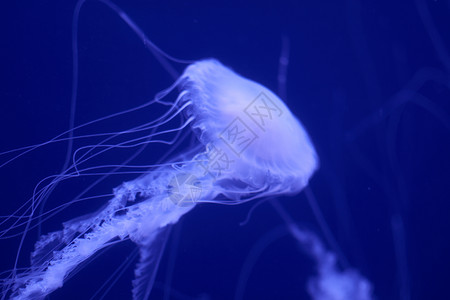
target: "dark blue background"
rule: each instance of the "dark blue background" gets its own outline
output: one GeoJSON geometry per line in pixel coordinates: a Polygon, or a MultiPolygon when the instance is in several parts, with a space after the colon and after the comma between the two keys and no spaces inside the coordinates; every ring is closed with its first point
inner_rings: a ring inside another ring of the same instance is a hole
{"type": "MultiPolygon", "coordinates": [[[[372,282],[377,299],[445,299],[449,297],[448,287],[449,251],[450,114],[449,1],[348,1],[291,1],[231,3],[188,1],[116,1],[159,47],[176,57],[188,59],[215,57],[238,72],[277,91],[278,60],[283,36],[290,40],[290,62],[288,74],[286,103],[305,125],[317,149],[322,167],[314,176],[310,185],[338,242],[349,263],[372,282]],[[393,219],[402,220],[404,236],[393,230],[393,219]],[[426,78],[418,85],[413,78],[426,78]],[[401,278],[401,270],[408,276],[401,278]]],[[[74,1],[40,1],[7,1],[0,12],[0,56],[0,151],[45,141],[68,128],[72,69],[71,26],[74,1]]],[[[162,261],[153,296],[157,299],[161,298],[170,259],[176,258],[171,286],[173,299],[180,299],[176,291],[191,298],[202,295],[211,299],[233,299],[243,263],[253,246],[270,231],[283,229],[283,222],[270,205],[266,203],[257,208],[248,224],[240,226],[254,202],[239,206],[203,205],[186,215],[176,228],[162,261]]],[[[79,30],[80,81],[76,120],[78,124],[141,104],[170,84],[172,79],[158,64],[130,29],[107,7],[95,1],[87,1],[81,12],[79,30]]],[[[307,279],[315,273],[311,262],[297,247],[293,239],[286,233],[265,249],[253,269],[245,290],[245,299],[308,299],[305,289],[307,279]]],[[[34,186],[42,177],[59,173],[65,157],[66,145],[62,144],[35,151],[0,170],[1,215],[9,214],[31,195],[34,186]]],[[[88,299],[135,246],[127,242],[105,252],[67,282],[62,290],[55,292],[50,299],[88,299]]],[[[281,198],[281,202],[298,224],[322,235],[303,194],[297,196],[281,198]]],[[[130,299],[133,270],[130,266],[105,299],[130,299]]],[[[102,204],[97,202],[91,207],[75,207],[44,225],[44,231],[59,230],[62,221],[92,211],[102,204]]],[[[70,200],[85,182],[75,181],[58,187],[50,206],[70,200]]],[[[1,269],[11,268],[19,239],[1,240],[1,269]]],[[[131,127],[124,118],[117,122],[93,130],[99,132],[131,127]]],[[[138,161],[143,164],[154,162],[164,151],[156,147],[138,161]]],[[[129,177],[115,178],[97,188],[105,194],[129,177]]],[[[26,253],[31,251],[37,232],[31,232],[20,265],[28,265],[26,253]]],[[[140,114],[134,121],[142,124],[156,116],[140,114]]]]}

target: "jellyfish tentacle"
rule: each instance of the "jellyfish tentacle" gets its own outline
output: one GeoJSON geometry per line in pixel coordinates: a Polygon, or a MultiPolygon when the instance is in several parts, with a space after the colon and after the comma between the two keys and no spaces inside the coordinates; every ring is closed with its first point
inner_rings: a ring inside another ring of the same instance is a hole
{"type": "Polygon", "coordinates": [[[141,244],[139,249],[140,255],[140,259],[135,269],[135,278],[133,281],[133,287],[132,292],[134,300],[143,300],[148,299],[153,286],[160,261],[169,237],[172,226],[167,226],[160,229],[143,242],[141,244]]]}

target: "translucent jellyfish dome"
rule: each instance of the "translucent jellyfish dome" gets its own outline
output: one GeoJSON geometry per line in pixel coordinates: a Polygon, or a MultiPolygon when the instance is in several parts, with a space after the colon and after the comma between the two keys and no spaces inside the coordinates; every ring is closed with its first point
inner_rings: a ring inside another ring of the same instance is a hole
{"type": "Polygon", "coordinates": [[[188,111],[188,115],[194,118],[192,125],[200,140],[207,147],[207,152],[197,158],[206,171],[216,179],[214,193],[221,193],[232,199],[238,198],[243,194],[258,191],[267,194],[296,193],[306,186],[318,163],[317,155],[307,134],[300,122],[277,95],[262,85],[237,74],[213,58],[196,62],[187,67],[182,77],[182,88],[186,93],[181,101],[193,103],[188,111]]]}

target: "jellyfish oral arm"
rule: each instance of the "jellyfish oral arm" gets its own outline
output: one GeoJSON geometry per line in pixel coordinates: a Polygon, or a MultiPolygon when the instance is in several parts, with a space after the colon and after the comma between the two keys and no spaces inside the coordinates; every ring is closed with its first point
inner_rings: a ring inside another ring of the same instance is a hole
{"type": "MultiPolygon", "coordinates": [[[[152,248],[152,243],[166,226],[177,222],[180,217],[193,208],[193,205],[182,207],[173,202],[168,195],[155,196],[133,205],[125,206],[126,203],[135,201],[135,191],[131,194],[129,182],[128,187],[115,190],[116,194],[107,207],[91,218],[83,219],[66,223],[63,230],[45,235],[36,244],[36,249],[32,256],[37,257],[47,254],[49,246],[53,245],[55,241],[66,244],[61,250],[53,251],[52,258],[42,266],[32,266],[31,271],[20,278],[15,279],[15,290],[12,299],[26,299],[43,297],[63,286],[64,281],[70,273],[78,266],[100,250],[119,241],[130,239],[141,248],[141,259],[140,266],[145,265],[145,260],[151,259],[150,255],[159,252],[152,248]]],[[[138,265],[135,282],[139,282],[139,276],[145,274],[140,274],[138,265]]],[[[138,293],[136,285],[133,293],[138,293]]],[[[160,242],[163,246],[166,242],[160,242]]]]}

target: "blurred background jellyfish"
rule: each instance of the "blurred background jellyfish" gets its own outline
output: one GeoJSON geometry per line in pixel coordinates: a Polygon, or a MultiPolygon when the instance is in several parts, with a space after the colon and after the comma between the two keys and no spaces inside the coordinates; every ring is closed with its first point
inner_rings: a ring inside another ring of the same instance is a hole
{"type": "Polygon", "coordinates": [[[41,298],[52,291],[50,299],[123,299],[148,297],[159,299],[413,299],[448,297],[446,270],[449,266],[448,178],[450,169],[449,42],[443,29],[448,27],[448,3],[417,1],[406,5],[383,1],[369,4],[351,0],[323,4],[313,2],[241,3],[238,10],[233,4],[167,3],[117,0],[117,6],[106,1],[8,3],[2,13],[3,59],[0,110],[0,170],[2,193],[0,228],[3,298],[41,298]],[[218,60],[180,61],[176,64],[154,45],[179,58],[214,57],[218,60]],[[232,142],[243,127],[248,134],[237,149],[232,142]],[[224,80],[236,88],[222,89],[224,80]],[[153,212],[153,218],[143,218],[143,212],[153,212]],[[212,202],[226,205],[202,205],[198,202],[212,202]],[[220,163],[229,163],[227,168],[216,168],[220,163]],[[72,27],[74,10],[78,25],[72,27]],[[139,28],[151,35],[151,43],[139,28]],[[48,290],[42,292],[44,277],[48,290]],[[297,116],[309,131],[307,135],[297,116]],[[213,100],[201,97],[214,94],[213,100]]]}

